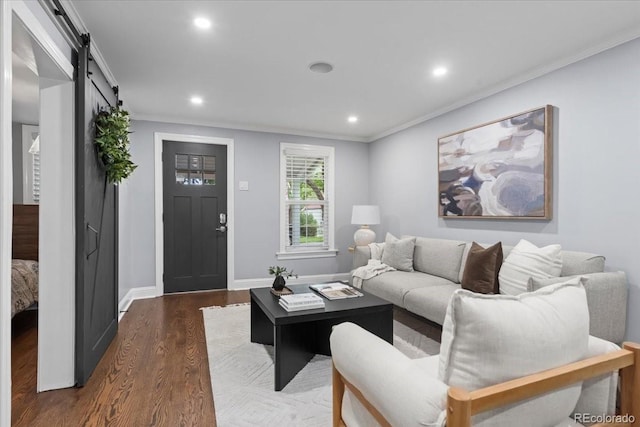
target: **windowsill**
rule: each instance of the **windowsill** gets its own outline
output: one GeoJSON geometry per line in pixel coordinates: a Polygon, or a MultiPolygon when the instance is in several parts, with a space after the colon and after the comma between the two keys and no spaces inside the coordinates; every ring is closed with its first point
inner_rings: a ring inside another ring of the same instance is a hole
{"type": "Polygon", "coordinates": [[[336,249],[330,249],[328,250],[307,251],[289,252],[277,252],[276,255],[278,260],[308,259],[319,258],[324,258],[333,257],[337,256],[338,250],[336,249]]]}

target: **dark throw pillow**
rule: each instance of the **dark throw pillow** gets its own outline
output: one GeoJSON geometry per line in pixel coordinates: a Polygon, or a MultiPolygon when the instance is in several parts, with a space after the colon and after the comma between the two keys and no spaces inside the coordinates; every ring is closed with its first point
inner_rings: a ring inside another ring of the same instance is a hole
{"type": "Polygon", "coordinates": [[[475,242],[473,242],[468,254],[461,284],[462,288],[478,293],[489,294],[499,294],[499,287],[498,275],[503,259],[503,254],[501,242],[485,249],[480,245],[475,242]]]}

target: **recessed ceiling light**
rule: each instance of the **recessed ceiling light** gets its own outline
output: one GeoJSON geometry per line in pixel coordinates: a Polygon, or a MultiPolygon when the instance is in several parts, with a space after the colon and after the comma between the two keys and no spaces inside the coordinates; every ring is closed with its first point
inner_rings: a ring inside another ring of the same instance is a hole
{"type": "Polygon", "coordinates": [[[309,68],[312,72],[319,73],[328,73],[332,71],[334,67],[330,64],[325,62],[315,62],[317,63],[312,63],[309,67],[309,68]]]}
{"type": "Polygon", "coordinates": [[[349,123],[356,123],[358,121],[358,117],[353,115],[351,116],[349,116],[347,120],[348,120],[349,123]]]}
{"type": "Polygon", "coordinates": [[[203,104],[203,98],[198,96],[192,96],[190,100],[192,104],[196,105],[200,105],[203,104]]]}
{"type": "Polygon", "coordinates": [[[195,26],[201,29],[207,29],[211,27],[211,22],[209,19],[202,17],[196,17],[193,22],[195,26]]]}
{"type": "Polygon", "coordinates": [[[433,75],[437,77],[443,76],[447,74],[448,71],[446,67],[436,67],[433,71],[433,75]]]}

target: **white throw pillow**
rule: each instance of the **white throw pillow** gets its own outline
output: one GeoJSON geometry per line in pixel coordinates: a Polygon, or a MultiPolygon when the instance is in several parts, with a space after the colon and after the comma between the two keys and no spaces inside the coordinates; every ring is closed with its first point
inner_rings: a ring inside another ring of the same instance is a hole
{"type": "Polygon", "coordinates": [[[540,248],[523,239],[514,247],[504,261],[500,270],[499,276],[500,294],[517,295],[527,291],[529,278],[544,279],[561,276],[562,264],[561,249],[560,245],[551,245],[540,248]]]}
{"type": "MultiPolygon", "coordinates": [[[[564,283],[548,286],[538,291],[517,296],[479,294],[464,290],[457,290],[453,295],[449,304],[443,327],[438,376],[446,384],[471,391],[583,359],[587,353],[589,334],[589,316],[585,290],[577,276],[564,283]]],[[[531,426],[556,425],[570,415],[580,395],[581,383],[558,391],[477,415],[473,420],[473,425],[492,426],[531,426]]]]}
{"type": "Polygon", "coordinates": [[[381,259],[382,263],[401,271],[405,271],[409,272],[414,271],[413,264],[413,258],[415,246],[415,237],[399,239],[394,236],[390,233],[387,233],[385,240],[385,244],[381,259]]]}

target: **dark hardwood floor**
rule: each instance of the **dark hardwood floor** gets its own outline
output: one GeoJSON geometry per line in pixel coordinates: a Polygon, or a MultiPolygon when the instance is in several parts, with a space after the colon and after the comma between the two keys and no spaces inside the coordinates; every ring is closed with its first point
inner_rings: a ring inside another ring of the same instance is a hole
{"type": "Polygon", "coordinates": [[[215,291],[211,292],[166,296],[134,302],[120,323],[117,335],[85,387],[36,393],[37,337],[37,321],[33,318],[14,319],[14,336],[12,344],[12,426],[215,426],[215,416],[202,318],[199,307],[249,302],[249,291],[215,291]]]}

